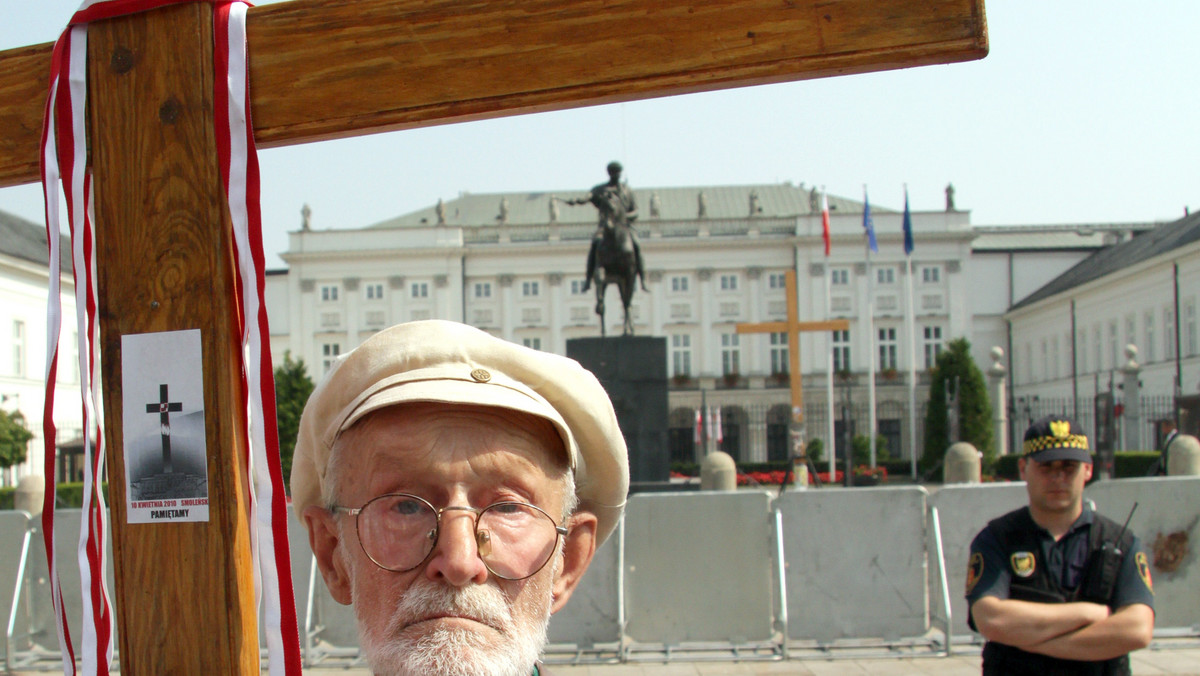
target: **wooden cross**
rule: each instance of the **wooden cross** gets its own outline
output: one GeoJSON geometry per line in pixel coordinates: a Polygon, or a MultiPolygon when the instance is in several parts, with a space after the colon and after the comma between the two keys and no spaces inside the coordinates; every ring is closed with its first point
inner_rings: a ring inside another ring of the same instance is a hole
{"type": "Polygon", "coordinates": [[[787,333],[792,414],[792,421],[799,426],[804,422],[802,379],[799,344],[800,332],[849,330],[849,320],[833,320],[801,322],[798,317],[798,292],[795,272],[789,269],[785,274],[785,288],[787,311],[787,321],[739,324],[735,327],[738,334],[766,333],[787,333]]]}
{"type": "Polygon", "coordinates": [[[182,402],[169,402],[168,389],[168,384],[160,384],[160,401],[146,404],[146,413],[158,413],[160,417],[160,426],[162,442],[163,474],[168,474],[172,473],[171,449],[170,412],[182,412],[182,402]]]}
{"type": "MultiPolygon", "coordinates": [[[[259,661],[246,498],[248,477],[238,468],[245,446],[239,374],[232,245],[213,132],[211,6],[201,1],[96,23],[89,32],[89,122],[95,201],[105,412],[122,674],[257,674],[259,661]],[[201,327],[205,402],[211,522],[149,525],[126,523],[121,416],[121,335],[201,327]]],[[[988,53],[983,0],[725,0],[706,4],[672,0],[496,0],[465,5],[459,0],[297,0],[254,8],[249,15],[250,88],[255,137],[261,147],[468,120],[740,86],[977,59],[988,53]]],[[[52,46],[39,45],[0,52],[0,186],[38,181],[38,144],[52,46]]]]}

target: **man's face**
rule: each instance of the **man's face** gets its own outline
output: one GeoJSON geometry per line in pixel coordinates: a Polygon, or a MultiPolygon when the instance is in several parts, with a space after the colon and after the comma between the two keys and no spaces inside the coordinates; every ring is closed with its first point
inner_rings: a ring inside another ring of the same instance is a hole
{"type": "Polygon", "coordinates": [[[1056,460],[1048,462],[1041,462],[1031,459],[1021,459],[1019,463],[1020,475],[1026,482],[1031,508],[1035,513],[1052,514],[1071,514],[1079,511],[1082,506],[1082,497],[1085,484],[1092,477],[1092,465],[1075,460],[1056,460]]]}
{"type": "MultiPolygon", "coordinates": [[[[443,512],[436,546],[422,565],[403,574],[382,569],[370,560],[360,546],[354,516],[313,507],[306,511],[312,542],[327,583],[336,600],[354,605],[363,653],[376,674],[442,674],[528,676],[544,645],[549,614],[563,604],[587,564],[578,565],[581,545],[589,562],[594,546],[594,516],[582,512],[565,524],[572,529],[563,553],[556,553],[545,567],[525,580],[503,580],[491,574],[478,554],[472,513],[455,510],[443,512]]],[[[564,501],[565,453],[554,427],[540,418],[481,407],[415,404],[382,409],[367,415],[339,437],[335,457],[342,463],[334,474],[338,506],[357,507],[380,495],[405,492],[425,499],[438,509],[450,506],[482,508],[503,500],[535,504],[561,523],[564,501]]]]}

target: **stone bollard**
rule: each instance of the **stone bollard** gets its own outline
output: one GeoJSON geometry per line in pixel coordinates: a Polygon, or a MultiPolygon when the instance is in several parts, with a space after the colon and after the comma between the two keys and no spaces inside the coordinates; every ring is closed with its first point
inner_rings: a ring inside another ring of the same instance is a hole
{"type": "Polygon", "coordinates": [[[701,491],[735,491],[737,484],[737,475],[736,464],[729,454],[719,451],[715,451],[704,458],[701,464],[701,491]]]}
{"type": "Polygon", "coordinates": [[[33,517],[38,517],[42,512],[45,489],[45,478],[40,475],[35,474],[22,477],[14,493],[14,509],[26,511],[33,517]]]}
{"type": "Polygon", "coordinates": [[[972,444],[965,442],[956,442],[949,447],[944,460],[943,473],[943,480],[944,484],[969,483],[981,483],[981,454],[972,444]]]}
{"type": "Polygon", "coordinates": [[[1170,443],[1167,471],[1167,476],[1200,476],[1200,441],[1193,435],[1180,434],[1170,443]]]}

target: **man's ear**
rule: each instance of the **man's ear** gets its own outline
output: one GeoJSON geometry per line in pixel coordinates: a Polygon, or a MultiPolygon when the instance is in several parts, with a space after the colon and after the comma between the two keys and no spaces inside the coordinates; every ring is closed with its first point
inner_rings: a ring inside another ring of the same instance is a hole
{"type": "Polygon", "coordinates": [[[553,600],[550,612],[555,613],[565,605],[588,567],[594,555],[596,547],[596,538],[597,518],[592,512],[578,511],[570,519],[569,531],[563,547],[561,568],[553,583],[553,600]]]}
{"type": "Polygon", "coordinates": [[[316,562],[331,595],[339,603],[350,606],[352,599],[350,580],[340,548],[343,544],[339,537],[339,530],[332,513],[320,506],[311,505],[303,511],[303,517],[307,525],[310,546],[316,558],[316,562]]]}

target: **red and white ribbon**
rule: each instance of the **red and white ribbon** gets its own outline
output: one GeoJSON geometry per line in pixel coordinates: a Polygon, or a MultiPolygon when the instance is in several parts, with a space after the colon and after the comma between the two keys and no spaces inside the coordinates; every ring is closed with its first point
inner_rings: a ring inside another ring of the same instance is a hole
{"type": "MultiPolygon", "coordinates": [[[[46,491],[42,518],[64,674],[75,674],[75,653],[65,618],[54,540],[55,452],[57,435],[53,415],[61,316],[58,186],[61,182],[66,199],[74,265],[85,451],[83,518],[78,553],[83,592],[82,666],[85,674],[109,674],[112,661],[112,611],[105,584],[106,509],[98,478],[103,475],[102,402],[91,179],[86,169],[86,23],[192,0],[86,0],[55,45],[42,142],[42,179],[45,196],[50,282],[47,316],[47,360],[44,417],[46,491]]],[[[237,263],[238,317],[242,331],[242,392],[247,412],[247,455],[241,459],[249,473],[250,539],[271,675],[302,673],[288,547],[286,501],[279,461],[274,389],[264,295],[264,258],[262,246],[258,164],[249,112],[246,18],[247,3],[237,0],[207,0],[214,5],[215,128],[224,185],[229,203],[237,263]]]]}

